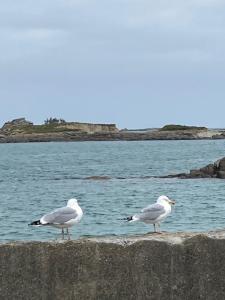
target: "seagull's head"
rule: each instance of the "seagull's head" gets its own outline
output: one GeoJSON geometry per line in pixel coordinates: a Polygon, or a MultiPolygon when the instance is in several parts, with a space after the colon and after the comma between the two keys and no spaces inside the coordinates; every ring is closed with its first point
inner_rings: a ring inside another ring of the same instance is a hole
{"type": "Polygon", "coordinates": [[[69,199],[67,203],[68,208],[69,207],[73,207],[78,205],[78,203],[77,199],[73,198],[71,199],[69,199]]]}
{"type": "Polygon", "coordinates": [[[157,203],[164,204],[166,203],[170,205],[175,205],[175,201],[164,195],[162,195],[157,199],[157,203]]]}

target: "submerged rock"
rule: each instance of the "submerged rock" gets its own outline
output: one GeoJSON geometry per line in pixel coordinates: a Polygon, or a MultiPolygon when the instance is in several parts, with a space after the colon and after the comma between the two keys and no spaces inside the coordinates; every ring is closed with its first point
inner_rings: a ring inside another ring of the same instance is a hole
{"type": "Polygon", "coordinates": [[[101,180],[109,180],[112,178],[108,176],[90,176],[88,177],[83,178],[86,180],[98,180],[96,181],[101,180]]]}

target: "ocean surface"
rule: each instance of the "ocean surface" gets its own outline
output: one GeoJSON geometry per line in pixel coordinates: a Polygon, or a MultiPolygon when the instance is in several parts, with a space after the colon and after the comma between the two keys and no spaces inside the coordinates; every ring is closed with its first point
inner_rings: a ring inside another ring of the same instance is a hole
{"type": "Polygon", "coordinates": [[[191,169],[198,168],[215,161],[225,155],[225,140],[198,140],[196,141],[184,141],[96,142],[42,143],[12,144],[0,144],[0,242],[16,240],[54,240],[59,238],[60,229],[48,227],[41,227],[35,228],[27,225],[32,221],[39,219],[42,215],[56,208],[66,205],[67,200],[73,197],[77,198],[84,212],[84,216],[80,224],[72,228],[72,238],[76,239],[83,236],[138,234],[151,232],[154,226],[141,223],[129,223],[119,220],[122,218],[138,212],[144,207],[154,202],[160,194],[164,194],[176,200],[176,204],[171,215],[162,224],[161,228],[165,231],[196,231],[220,229],[225,228],[225,181],[217,179],[166,179],[144,178],[146,176],[164,175],[183,172],[187,172],[191,169]],[[98,180],[84,179],[91,176],[110,176],[109,180],[98,180]]]}

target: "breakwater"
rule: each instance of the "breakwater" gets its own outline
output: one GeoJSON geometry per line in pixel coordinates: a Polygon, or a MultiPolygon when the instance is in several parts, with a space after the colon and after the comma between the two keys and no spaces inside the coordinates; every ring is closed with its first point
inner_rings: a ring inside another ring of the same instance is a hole
{"type": "Polygon", "coordinates": [[[0,245],[0,289],[1,299],[43,299],[80,299],[117,299],[130,300],[134,299],[175,300],[186,299],[191,300],[201,299],[208,300],[225,299],[225,231],[204,234],[190,233],[165,234],[158,235],[149,234],[140,236],[124,237],[115,237],[83,238],[76,241],[50,242],[14,242],[0,245]]]}

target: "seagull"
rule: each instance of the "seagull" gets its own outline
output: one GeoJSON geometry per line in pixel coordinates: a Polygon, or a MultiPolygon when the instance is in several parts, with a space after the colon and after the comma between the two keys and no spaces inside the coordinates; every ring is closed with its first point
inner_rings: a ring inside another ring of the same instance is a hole
{"type": "Polygon", "coordinates": [[[64,230],[66,227],[66,233],[69,240],[70,238],[69,234],[69,230],[68,228],[73,226],[74,224],[79,223],[83,215],[83,212],[81,208],[78,203],[77,199],[73,198],[69,200],[68,199],[67,206],[59,208],[43,216],[42,216],[40,220],[34,221],[28,225],[39,226],[52,226],[57,228],[61,228],[62,232],[62,239],[64,239],[64,230]]]}
{"type": "Polygon", "coordinates": [[[153,224],[154,226],[154,233],[157,233],[156,228],[156,224],[158,225],[159,229],[158,233],[162,233],[160,231],[160,224],[171,212],[171,206],[175,204],[175,201],[170,199],[167,196],[163,195],[157,199],[156,203],[150,205],[142,209],[140,213],[126,218],[127,221],[132,222],[137,221],[141,221],[147,224],[153,224]]]}

